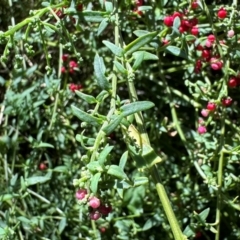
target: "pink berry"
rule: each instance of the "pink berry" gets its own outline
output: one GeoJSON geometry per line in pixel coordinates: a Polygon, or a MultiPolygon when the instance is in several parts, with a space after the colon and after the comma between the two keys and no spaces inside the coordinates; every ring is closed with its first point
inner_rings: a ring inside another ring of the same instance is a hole
{"type": "Polygon", "coordinates": [[[61,68],[61,73],[65,73],[66,71],[66,69],[63,65],[61,68]]]}
{"type": "Polygon", "coordinates": [[[222,7],[222,8],[219,9],[217,14],[218,18],[222,19],[226,18],[227,14],[227,13],[226,9],[222,7]]]}
{"type": "Polygon", "coordinates": [[[207,130],[205,126],[199,126],[197,130],[199,134],[203,134],[207,132],[207,130]]]}
{"type": "Polygon", "coordinates": [[[209,110],[207,109],[202,109],[201,114],[203,117],[207,117],[209,114],[209,110]]]}
{"type": "Polygon", "coordinates": [[[164,24],[168,27],[172,27],[173,26],[173,22],[174,20],[173,16],[166,16],[164,19],[164,24]]]}
{"type": "Polygon", "coordinates": [[[91,212],[89,216],[91,220],[95,220],[95,221],[99,219],[101,216],[101,215],[98,211],[95,211],[91,212]]]}
{"type": "Polygon", "coordinates": [[[143,0],[136,0],[135,2],[137,6],[142,6],[143,4],[143,0]]]}
{"type": "Polygon", "coordinates": [[[205,43],[205,46],[209,48],[212,47],[213,43],[207,39],[205,43]]]}
{"type": "Polygon", "coordinates": [[[39,165],[39,169],[42,171],[46,170],[47,169],[47,165],[44,163],[40,163],[39,165]]]}
{"type": "Polygon", "coordinates": [[[102,227],[99,229],[101,233],[102,233],[106,232],[106,228],[104,227],[102,227]]]}
{"type": "Polygon", "coordinates": [[[207,107],[208,110],[211,111],[215,111],[216,109],[216,104],[212,102],[208,102],[207,107]]]}
{"type": "Polygon", "coordinates": [[[71,60],[69,63],[69,67],[71,68],[75,68],[79,66],[78,65],[75,61],[71,60]]]}
{"type": "Polygon", "coordinates": [[[76,192],[75,197],[79,200],[81,200],[85,198],[87,194],[87,190],[85,189],[80,189],[76,192]]]}
{"type": "Polygon", "coordinates": [[[192,35],[197,36],[199,32],[199,31],[198,27],[194,26],[191,30],[192,35]]]}
{"type": "Polygon", "coordinates": [[[166,45],[170,43],[170,41],[165,39],[162,39],[163,46],[164,45],[166,45]]]}
{"type": "Polygon", "coordinates": [[[232,103],[232,98],[228,97],[226,98],[222,98],[222,105],[226,107],[230,106],[232,103]]]}
{"type": "Polygon", "coordinates": [[[223,62],[217,58],[214,58],[214,57],[210,59],[210,64],[212,69],[214,70],[218,70],[222,69],[223,65],[223,62]]]}
{"type": "Polygon", "coordinates": [[[231,88],[233,88],[237,86],[238,84],[238,79],[235,77],[231,77],[228,82],[228,86],[231,88]]]}
{"type": "Polygon", "coordinates": [[[234,30],[229,30],[227,34],[228,38],[232,38],[234,35],[235,34],[234,30]]]}
{"type": "Polygon", "coordinates": [[[90,197],[89,203],[88,201],[89,206],[95,209],[99,207],[101,203],[100,201],[101,200],[96,197],[92,197],[91,199],[90,197]]]}

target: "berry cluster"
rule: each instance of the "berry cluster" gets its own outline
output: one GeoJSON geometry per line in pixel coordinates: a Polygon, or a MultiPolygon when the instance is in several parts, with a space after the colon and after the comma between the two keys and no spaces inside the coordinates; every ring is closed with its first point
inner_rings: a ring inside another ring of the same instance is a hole
{"type": "Polygon", "coordinates": [[[75,72],[74,71],[78,70],[78,65],[76,61],[72,60],[69,59],[69,55],[67,54],[63,54],[62,59],[63,62],[65,66],[62,66],[61,71],[62,73],[66,73],[67,71],[71,74],[75,72]]]}
{"type": "Polygon", "coordinates": [[[88,206],[90,207],[90,212],[89,216],[91,220],[97,220],[102,216],[107,216],[112,210],[112,209],[111,205],[105,203],[101,203],[100,199],[94,196],[90,198],[86,189],[79,189],[76,193],[76,198],[82,202],[80,203],[84,203],[88,202],[88,206]]]}
{"type": "Polygon", "coordinates": [[[177,17],[179,17],[181,22],[179,27],[178,29],[180,33],[189,32],[190,32],[194,35],[197,36],[199,32],[197,26],[198,22],[197,18],[195,18],[189,19],[186,14],[184,14],[180,12],[176,12],[172,15],[166,16],[164,19],[164,24],[168,27],[172,27],[175,19],[177,17]]]}

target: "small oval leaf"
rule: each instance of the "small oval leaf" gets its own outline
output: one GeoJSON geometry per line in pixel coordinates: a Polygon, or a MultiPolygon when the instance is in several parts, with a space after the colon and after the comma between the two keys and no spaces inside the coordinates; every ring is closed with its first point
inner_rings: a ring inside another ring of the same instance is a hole
{"type": "Polygon", "coordinates": [[[111,165],[108,170],[107,172],[109,175],[113,175],[114,176],[121,179],[128,179],[127,175],[126,175],[120,167],[116,165],[111,165]]]}

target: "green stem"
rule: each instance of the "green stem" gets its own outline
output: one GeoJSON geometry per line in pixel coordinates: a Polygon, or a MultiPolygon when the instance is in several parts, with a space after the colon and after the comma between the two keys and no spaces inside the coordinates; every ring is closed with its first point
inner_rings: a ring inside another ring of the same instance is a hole
{"type": "MultiPolygon", "coordinates": [[[[181,230],[175,215],[173,211],[168,197],[163,185],[162,186],[161,182],[157,167],[155,164],[151,169],[152,171],[153,180],[156,186],[156,189],[158,193],[160,201],[161,202],[166,215],[172,230],[175,240],[184,240],[185,238],[181,230]]],[[[127,61],[126,66],[126,67],[128,71],[128,82],[127,80],[130,97],[131,101],[137,101],[138,98],[137,95],[134,83],[134,73],[129,63],[127,61]]],[[[150,143],[149,138],[144,126],[144,120],[142,115],[140,111],[134,115],[138,126],[138,128],[141,134],[141,138],[147,143],[150,145],[150,143]]]]}
{"type": "Polygon", "coordinates": [[[222,188],[223,172],[224,154],[224,145],[225,127],[225,117],[226,113],[225,108],[224,110],[221,123],[221,129],[220,148],[220,156],[218,164],[218,176],[217,174],[218,179],[217,182],[218,182],[217,201],[216,218],[215,222],[217,223],[217,232],[215,236],[215,240],[219,240],[220,238],[220,228],[221,214],[222,196],[222,188]]]}

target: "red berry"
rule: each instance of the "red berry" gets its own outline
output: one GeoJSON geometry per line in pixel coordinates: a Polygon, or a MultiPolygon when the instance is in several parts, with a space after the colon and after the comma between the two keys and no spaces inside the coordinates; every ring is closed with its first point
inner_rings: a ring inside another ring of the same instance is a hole
{"type": "Polygon", "coordinates": [[[196,18],[192,18],[194,19],[190,19],[189,21],[192,27],[197,25],[198,23],[198,19],[196,18]]]}
{"type": "Polygon", "coordinates": [[[174,12],[174,13],[172,16],[174,20],[177,16],[178,17],[180,18],[184,15],[182,13],[178,12],[174,12]]]}
{"type": "Polygon", "coordinates": [[[194,0],[191,4],[191,8],[193,9],[197,9],[199,6],[196,0],[194,0]]]}
{"type": "Polygon", "coordinates": [[[231,88],[233,88],[237,86],[238,84],[238,79],[235,77],[231,77],[228,82],[228,86],[231,88]]]}
{"type": "Polygon", "coordinates": [[[44,163],[40,163],[39,168],[39,169],[43,171],[47,169],[47,165],[44,163]]]}
{"type": "Polygon", "coordinates": [[[112,209],[111,205],[105,205],[107,204],[102,205],[102,203],[98,209],[99,212],[104,215],[108,215],[112,210],[112,209]]]}
{"type": "Polygon", "coordinates": [[[194,26],[191,30],[192,35],[197,36],[199,32],[199,31],[198,27],[194,26]]]}
{"type": "Polygon", "coordinates": [[[69,62],[69,67],[72,68],[78,67],[78,64],[74,61],[73,60],[69,62]]]}
{"type": "Polygon", "coordinates": [[[212,34],[210,35],[208,35],[207,40],[208,40],[213,43],[216,39],[214,35],[212,34]]]}
{"type": "Polygon", "coordinates": [[[69,85],[69,89],[73,92],[76,92],[74,91],[82,89],[82,85],[78,84],[80,85],[77,85],[72,83],[69,85]]]}
{"type": "Polygon", "coordinates": [[[69,56],[68,54],[63,54],[62,57],[62,61],[67,61],[69,56]]]}
{"type": "Polygon", "coordinates": [[[65,17],[65,15],[62,10],[58,9],[59,10],[54,10],[54,11],[59,18],[61,19],[65,17]]]}
{"type": "Polygon", "coordinates": [[[218,18],[222,19],[226,18],[227,14],[227,10],[226,12],[225,7],[224,9],[223,7],[219,9],[217,14],[218,18]]]}
{"type": "Polygon", "coordinates": [[[173,22],[174,20],[173,16],[166,16],[164,19],[164,24],[169,27],[172,27],[173,26],[173,22]]]}
{"type": "Polygon", "coordinates": [[[199,73],[202,67],[202,63],[201,60],[197,60],[197,62],[196,62],[194,71],[197,73],[199,73]]]}
{"type": "Polygon", "coordinates": [[[233,98],[228,97],[226,98],[222,98],[222,105],[226,107],[230,106],[231,105],[233,100],[231,99],[233,98]]]}
{"type": "Polygon", "coordinates": [[[99,219],[101,216],[101,215],[98,211],[95,211],[91,212],[89,216],[91,220],[95,220],[95,221],[99,219]]]}
{"type": "Polygon", "coordinates": [[[211,56],[211,51],[206,49],[202,51],[202,58],[205,58],[206,60],[210,60],[209,59],[211,56]]]}
{"type": "Polygon", "coordinates": [[[216,109],[216,104],[212,102],[208,102],[207,107],[208,110],[211,111],[215,111],[216,109]]]}
{"type": "Polygon", "coordinates": [[[77,7],[77,11],[82,11],[83,9],[83,4],[78,4],[77,7]]]}
{"type": "Polygon", "coordinates": [[[203,51],[204,49],[204,47],[203,46],[199,44],[200,45],[198,45],[194,48],[199,51],[203,51]]]}

